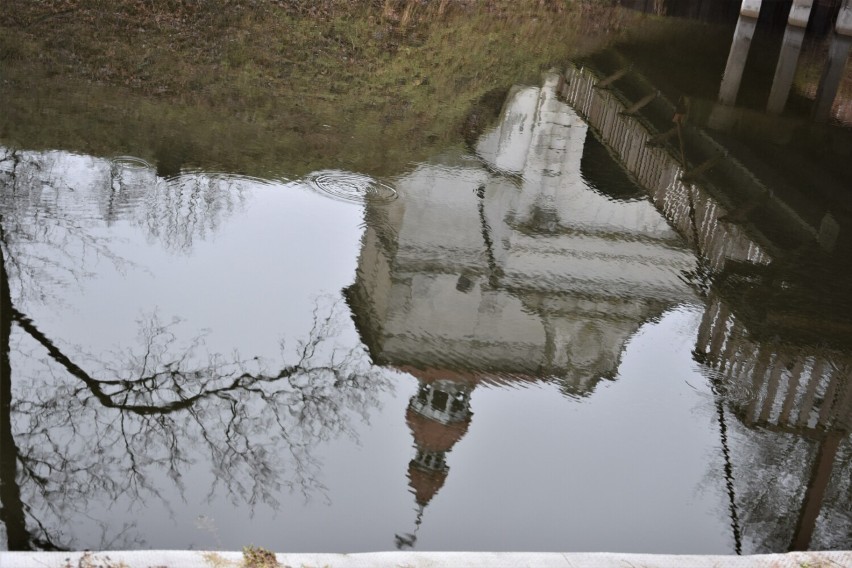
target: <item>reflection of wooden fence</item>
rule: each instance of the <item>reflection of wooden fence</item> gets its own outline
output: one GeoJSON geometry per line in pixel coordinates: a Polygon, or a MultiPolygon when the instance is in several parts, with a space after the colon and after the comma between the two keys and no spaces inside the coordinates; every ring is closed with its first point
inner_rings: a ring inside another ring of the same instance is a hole
{"type": "Polygon", "coordinates": [[[704,363],[716,372],[727,387],[744,423],[779,427],[783,429],[812,430],[837,429],[848,431],[852,429],[852,359],[848,354],[826,349],[813,349],[806,352],[796,346],[778,341],[758,341],[750,337],[748,332],[720,298],[711,297],[700,326],[695,349],[704,359],[704,363]]]}
{"type": "MultiPolygon", "coordinates": [[[[717,372],[729,390],[745,422],[789,429],[806,430],[832,428],[852,430],[852,358],[837,351],[822,349],[805,351],[780,341],[756,341],[719,298],[709,300],[699,332],[696,348],[705,358],[706,365],[717,372]]],[[[684,171],[679,159],[668,150],[646,143],[655,133],[611,90],[599,88],[601,80],[589,69],[568,68],[561,94],[597,133],[627,170],[649,194],[654,204],[681,235],[688,240],[707,261],[711,270],[720,271],[729,260],[764,265],[772,260],[769,253],[739,226],[722,220],[729,212],[702,184],[684,179],[684,171]]]]}
{"type": "Polygon", "coordinates": [[[769,263],[769,257],[764,248],[747,235],[741,227],[719,220],[729,212],[698,184],[683,180],[683,169],[678,160],[665,149],[646,144],[653,135],[642,121],[628,113],[627,105],[612,91],[595,88],[600,80],[590,70],[571,68],[567,70],[565,84],[561,93],[567,101],[588,123],[615,154],[625,168],[648,192],[653,202],[680,234],[690,242],[715,270],[722,269],[727,259],[762,264],[769,263]]]}

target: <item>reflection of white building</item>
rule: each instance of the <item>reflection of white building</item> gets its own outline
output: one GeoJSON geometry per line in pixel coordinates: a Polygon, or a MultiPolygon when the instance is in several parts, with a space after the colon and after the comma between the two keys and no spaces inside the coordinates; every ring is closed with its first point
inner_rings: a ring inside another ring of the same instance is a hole
{"type": "Polygon", "coordinates": [[[494,134],[485,136],[479,150],[486,160],[493,154],[498,167],[505,155],[511,155],[521,181],[516,185],[503,178],[496,178],[485,189],[485,218],[491,230],[493,253],[508,286],[551,291],[566,290],[596,295],[642,298],[676,302],[683,298],[683,288],[671,275],[692,266],[691,256],[683,250],[682,241],[648,201],[617,202],[590,189],[580,168],[588,128],[569,106],[556,99],[558,75],[548,76],[542,89],[528,89],[516,93],[509,101],[506,114],[526,118],[507,122],[500,126],[499,142],[508,144],[493,149],[494,134]],[[517,132],[531,132],[526,149],[512,142],[520,136],[506,136],[507,125],[517,132]]]}
{"type": "MultiPolygon", "coordinates": [[[[557,380],[568,395],[589,394],[598,380],[615,376],[625,343],[645,321],[693,297],[681,274],[694,268],[694,257],[648,200],[617,200],[595,190],[581,164],[588,132],[586,126],[568,106],[556,100],[557,78],[552,74],[541,88],[516,88],[509,94],[499,126],[484,135],[477,148],[481,162],[454,156],[422,166],[397,182],[399,199],[386,205],[367,203],[367,220],[356,280],[346,293],[359,330],[376,363],[394,366],[415,376],[421,384],[405,415],[417,447],[407,475],[419,509],[414,532],[396,536],[398,547],[413,546],[424,509],[445,482],[449,470],[447,455],[466,432],[471,419],[470,398],[479,381],[500,382],[544,379],[557,380]]],[[[607,156],[607,169],[619,167],[607,156]]]]}
{"type": "Polygon", "coordinates": [[[348,293],[364,339],[379,362],[401,366],[471,372],[483,377],[518,376],[559,378],[569,392],[585,393],[597,379],[614,375],[624,343],[643,322],[691,296],[680,275],[694,266],[693,256],[648,201],[617,201],[590,188],[580,167],[588,128],[568,106],[556,100],[557,75],[548,76],[542,88],[514,88],[507,101],[500,125],[484,135],[476,150],[485,164],[450,157],[437,164],[423,165],[397,183],[400,198],[388,206],[370,206],[357,280],[348,293]]]}

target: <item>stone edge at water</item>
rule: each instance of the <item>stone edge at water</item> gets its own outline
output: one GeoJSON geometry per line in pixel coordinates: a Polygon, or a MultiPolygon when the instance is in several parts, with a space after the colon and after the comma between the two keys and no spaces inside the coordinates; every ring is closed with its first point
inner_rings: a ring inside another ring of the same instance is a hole
{"type": "MultiPolygon", "coordinates": [[[[852,567],[852,551],[833,551],[741,556],[699,555],[670,555],[603,553],[423,552],[383,552],[348,554],[316,554],[310,553],[276,554],[279,566],[293,568],[450,568],[504,567],[579,568],[615,567],[646,568],[825,568],[852,567]]],[[[70,552],[0,552],[0,568],[273,568],[271,564],[258,565],[246,564],[242,552],[194,551],[173,551],[153,550],[147,551],[70,552]]]]}

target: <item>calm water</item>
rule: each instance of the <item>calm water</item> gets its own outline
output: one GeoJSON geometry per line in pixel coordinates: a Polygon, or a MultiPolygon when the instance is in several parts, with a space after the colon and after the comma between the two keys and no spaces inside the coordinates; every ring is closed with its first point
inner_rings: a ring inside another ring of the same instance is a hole
{"type": "MultiPolygon", "coordinates": [[[[250,543],[281,551],[502,550],[740,553],[852,547],[852,298],[849,291],[850,141],[843,88],[820,122],[812,119],[826,85],[798,78],[780,116],[763,111],[774,75],[746,66],[741,91],[729,43],[711,48],[713,67],[690,70],[695,90],[680,90],[684,69],[647,61],[657,46],[641,41],[631,49],[607,50],[544,75],[540,84],[513,86],[497,119],[470,145],[455,145],[391,178],[330,168],[301,177],[261,179],[185,168],[170,178],[140,158],[0,147],[2,405],[0,412],[2,539],[6,548],[175,548],[238,549],[250,543]],[[680,129],[670,119],[675,112],[688,115],[680,129]]],[[[806,45],[800,70],[826,66],[839,49],[829,37],[806,45]]],[[[704,16],[726,22],[725,11],[704,16]]],[[[734,22],[719,26],[732,38],[734,22]]]]}

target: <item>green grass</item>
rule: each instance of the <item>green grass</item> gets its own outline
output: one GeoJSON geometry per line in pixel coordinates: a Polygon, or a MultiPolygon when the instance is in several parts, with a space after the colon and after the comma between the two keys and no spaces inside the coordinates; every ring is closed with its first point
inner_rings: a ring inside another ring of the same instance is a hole
{"type": "Polygon", "coordinates": [[[169,159],[182,166],[235,171],[257,175],[299,175],[317,168],[340,167],[377,175],[393,175],[447,146],[461,142],[481,120],[470,121],[471,110],[481,113],[495,93],[517,82],[538,82],[541,71],[597,46],[618,35],[631,15],[608,8],[605,2],[574,2],[526,0],[456,1],[451,2],[307,0],[193,2],[176,0],[153,3],[140,0],[58,0],[43,3],[9,0],[0,17],[0,143],[23,148],[59,148],[99,155],[130,154],[154,161],[169,159]]]}

